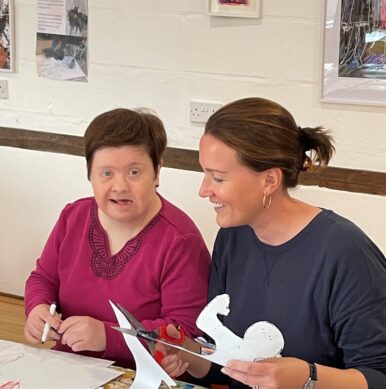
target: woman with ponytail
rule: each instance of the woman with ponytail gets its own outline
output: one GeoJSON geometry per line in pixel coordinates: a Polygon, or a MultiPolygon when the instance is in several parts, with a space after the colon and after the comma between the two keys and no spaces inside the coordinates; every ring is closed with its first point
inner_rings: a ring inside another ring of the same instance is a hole
{"type": "Polygon", "coordinates": [[[327,165],[334,151],[331,135],[321,128],[300,128],[290,113],[280,105],[262,98],[246,98],[228,104],[213,114],[207,123],[200,144],[199,160],[205,174],[199,195],[207,198],[213,204],[217,222],[220,228],[214,247],[208,300],[225,293],[230,296],[230,312],[223,320],[223,324],[241,338],[249,326],[258,321],[269,321],[282,331],[285,344],[280,357],[254,362],[230,361],[225,368],[182,353],[170,355],[163,361],[164,368],[173,374],[180,374],[189,362],[187,370],[206,385],[221,384],[233,389],[250,387],[264,389],[386,389],[386,262],[384,256],[373,242],[353,223],[330,210],[306,203],[291,197],[289,190],[298,184],[299,173],[308,170],[312,164],[327,165]]]}

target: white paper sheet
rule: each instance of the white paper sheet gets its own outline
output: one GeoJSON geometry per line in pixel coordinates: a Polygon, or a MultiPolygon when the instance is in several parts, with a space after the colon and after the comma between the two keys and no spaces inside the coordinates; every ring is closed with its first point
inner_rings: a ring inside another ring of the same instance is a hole
{"type": "MultiPolygon", "coordinates": [[[[122,333],[123,336],[127,345],[134,357],[136,365],[136,373],[134,382],[131,386],[131,389],[158,389],[162,381],[170,388],[177,385],[162,368],[161,368],[150,354],[136,337],[122,333]]],[[[132,327],[120,310],[110,301],[112,307],[117,318],[120,327],[125,328],[132,329],[132,327]]]]}
{"type": "Polygon", "coordinates": [[[106,367],[111,365],[113,361],[104,360],[68,353],[45,349],[40,349],[16,343],[0,340],[0,384],[10,381],[20,380],[22,389],[67,389],[71,388],[84,389],[96,388],[120,375],[120,372],[106,367]]]}

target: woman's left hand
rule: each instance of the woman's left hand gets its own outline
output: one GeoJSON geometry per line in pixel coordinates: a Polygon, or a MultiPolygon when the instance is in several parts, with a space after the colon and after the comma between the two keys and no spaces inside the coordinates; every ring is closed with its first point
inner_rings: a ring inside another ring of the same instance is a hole
{"type": "Polygon", "coordinates": [[[232,360],[227,363],[227,366],[222,369],[223,373],[228,375],[232,378],[252,387],[257,389],[298,389],[303,387],[309,376],[309,368],[307,362],[296,358],[285,357],[283,358],[273,358],[255,362],[232,360]]]}
{"type": "Polygon", "coordinates": [[[62,334],[61,343],[64,345],[68,345],[74,352],[85,351],[98,351],[96,352],[104,351],[106,347],[106,334],[103,322],[88,316],[71,316],[63,321],[57,333],[62,334]]]}

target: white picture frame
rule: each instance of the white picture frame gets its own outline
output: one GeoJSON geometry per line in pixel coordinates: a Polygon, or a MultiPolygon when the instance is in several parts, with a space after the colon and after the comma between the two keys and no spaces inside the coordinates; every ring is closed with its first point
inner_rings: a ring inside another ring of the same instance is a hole
{"type": "Polygon", "coordinates": [[[14,0],[0,0],[0,72],[15,72],[15,38],[14,33],[15,13],[14,0]]]}
{"type": "MultiPolygon", "coordinates": [[[[376,42],[386,50],[386,23],[379,26],[380,21],[375,20],[377,10],[372,9],[372,19],[370,24],[365,20],[361,20],[362,14],[355,17],[353,12],[350,8],[355,2],[351,0],[326,0],[324,27],[324,47],[321,101],[329,103],[357,104],[366,105],[386,105],[386,56],[373,50],[376,42]]],[[[367,11],[366,15],[371,14],[367,11]]]]}
{"type": "Polygon", "coordinates": [[[262,17],[261,16],[261,0],[209,0],[208,11],[209,15],[213,16],[228,17],[258,18],[262,17]]]}

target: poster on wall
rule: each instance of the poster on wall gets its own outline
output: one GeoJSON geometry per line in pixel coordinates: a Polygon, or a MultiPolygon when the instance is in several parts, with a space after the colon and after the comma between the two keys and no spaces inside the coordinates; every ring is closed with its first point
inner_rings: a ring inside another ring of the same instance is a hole
{"type": "Polygon", "coordinates": [[[336,103],[386,105],[386,0],[326,0],[323,79],[322,101],[336,103]]]}
{"type": "Polygon", "coordinates": [[[13,72],[15,68],[15,63],[14,54],[15,50],[14,25],[14,0],[0,0],[0,71],[5,72],[13,72]]]}
{"type": "Polygon", "coordinates": [[[88,5],[88,0],[38,0],[37,5],[37,24],[36,56],[37,72],[40,77],[51,79],[69,81],[78,81],[87,82],[88,67],[87,60],[88,5]]]}

